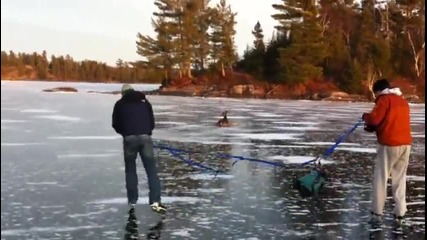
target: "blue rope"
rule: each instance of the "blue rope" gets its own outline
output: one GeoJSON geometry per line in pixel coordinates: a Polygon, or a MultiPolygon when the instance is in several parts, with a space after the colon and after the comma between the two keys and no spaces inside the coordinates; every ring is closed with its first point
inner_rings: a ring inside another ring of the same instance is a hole
{"type": "MultiPolygon", "coordinates": [[[[202,152],[188,151],[188,150],[173,148],[169,146],[165,145],[154,145],[154,147],[163,150],[167,150],[170,154],[186,163],[191,166],[194,166],[201,169],[214,172],[216,176],[219,173],[224,173],[228,172],[224,170],[215,169],[207,165],[194,161],[190,159],[186,159],[179,154],[190,154],[199,153],[203,154],[202,152]]],[[[341,143],[353,132],[361,125],[363,124],[363,120],[361,118],[354,126],[339,136],[334,145],[327,149],[324,154],[316,158],[303,163],[302,162],[302,166],[306,165],[310,163],[315,162],[321,159],[325,159],[331,155],[335,150],[337,146],[341,143]]],[[[284,163],[265,160],[234,155],[218,153],[214,155],[220,158],[237,159],[232,163],[232,167],[239,161],[244,160],[266,164],[279,167],[283,167],[287,166],[284,163]]]]}
{"type": "MultiPolygon", "coordinates": [[[[185,159],[177,153],[189,153],[187,154],[202,153],[200,152],[194,152],[186,150],[173,148],[165,145],[155,145],[154,148],[156,148],[169,151],[173,156],[177,157],[185,162],[190,165],[195,165],[199,167],[204,169],[213,170],[212,168],[197,162],[190,160],[185,159]]],[[[221,158],[233,159],[237,159],[237,160],[233,162],[232,167],[236,163],[241,160],[245,160],[255,162],[263,163],[275,166],[281,167],[285,167],[284,163],[268,161],[268,160],[257,159],[253,158],[249,158],[241,156],[226,154],[218,153],[214,156],[221,158]]],[[[221,171],[219,170],[214,170],[217,171],[221,171]]]]}
{"type": "Polygon", "coordinates": [[[202,169],[214,172],[216,174],[221,173],[219,172],[224,172],[226,171],[219,170],[200,163],[192,160],[190,159],[186,159],[179,154],[179,152],[184,152],[189,153],[191,152],[180,149],[175,149],[170,147],[160,146],[154,146],[154,148],[159,148],[161,149],[168,150],[170,154],[186,163],[191,166],[195,166],[199,168],[200,169],[202,169]]]}
{"type": "Polygon", "coordinates": [[[360,119],[354,126],[346,131],[340,135],[336,141],[331,147],[326,150],[324,154],[312,160],[305,162],[302,164],[303,166],[310,163],[314,162],[320,159],[325,159],[329,157],[335,150],[337,146],[343,142],[346,138],[360,126],[364,124],[364,123],[363,119],[360,119]]]}

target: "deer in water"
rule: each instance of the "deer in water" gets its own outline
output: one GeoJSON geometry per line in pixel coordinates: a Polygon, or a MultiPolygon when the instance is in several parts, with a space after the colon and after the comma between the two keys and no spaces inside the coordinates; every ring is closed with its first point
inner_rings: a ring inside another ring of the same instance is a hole
{"type": "Polygon", "coordinates": [[[227,111],[224,111],[222,114],[223,118],[219,120],[218,121],[216,125],[219,127],[229,127],[230,125],[230,124],[227,117],[227,111]]]}

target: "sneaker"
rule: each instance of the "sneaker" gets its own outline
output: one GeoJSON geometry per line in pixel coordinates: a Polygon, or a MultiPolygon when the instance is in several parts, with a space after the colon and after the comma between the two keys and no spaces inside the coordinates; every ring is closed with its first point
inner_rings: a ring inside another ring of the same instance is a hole
{"type": "Polygon", "coordinates": [[[129,205],[130,209],[134,209],[136,205],[135,203],[129,203],[129,205]]]}
{"type": "Polygon", "coordinates": [[[164,214],[166,213],[166,207],[160,203],[158,202],[154,202],[154,203],[150,205],[152,210],[157,213],[164,214]]]}
{"type": "Polygon", "coordinates": [[[372,213],[372,216],[368,223],[370,224],[372,232],[373,231],[377,231],[382,230],[383,220],[382,221],[382,216],[374,213],[372,213]]]}
{"type": "Polygon", "coordinates": [[[403,233],[404,221],[404,217],[402,216],[398,216],[394,215],[393,228],[393,232],[402,233],[403,233]]]}

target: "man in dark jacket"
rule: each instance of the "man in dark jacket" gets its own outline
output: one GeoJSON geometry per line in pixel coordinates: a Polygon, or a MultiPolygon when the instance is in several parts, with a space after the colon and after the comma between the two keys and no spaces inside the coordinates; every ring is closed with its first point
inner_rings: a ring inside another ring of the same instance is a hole
{"type": "Polygon", "coordinates": [[[116,102],[112,116],[112,126],[117,133],[123,135],[123,143],[127,193],[128,203],[133,209],[138,199],[138,181],[136,169],[136,162],[137,154],[139,153],[147,175],[149,188],[149,203],[153,211],[160,213],[165,213],[166,209],[161,203],[161,188],[160,181],[158,176],[156,163],[153,150],[153,142],[151,136],[155,125],[153,111],[151,105],[142,92],[136,91],[128,84],[124,84],[122,88],[122,98],[116,102]]]}

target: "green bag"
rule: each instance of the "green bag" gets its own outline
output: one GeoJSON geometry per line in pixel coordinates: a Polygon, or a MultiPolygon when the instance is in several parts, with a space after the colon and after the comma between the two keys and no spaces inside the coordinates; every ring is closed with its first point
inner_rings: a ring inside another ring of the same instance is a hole
{"type": "Polygon", "coordinates": [[[317,196],[324,185],[326,181],[326,174],[325,172],[321,170],[315,169],[316,170],[312,170],[309,174],[299,178],[295,179],[293,184],[293,188],[299,191],[300,195],[303,197],[317,196]]]}

